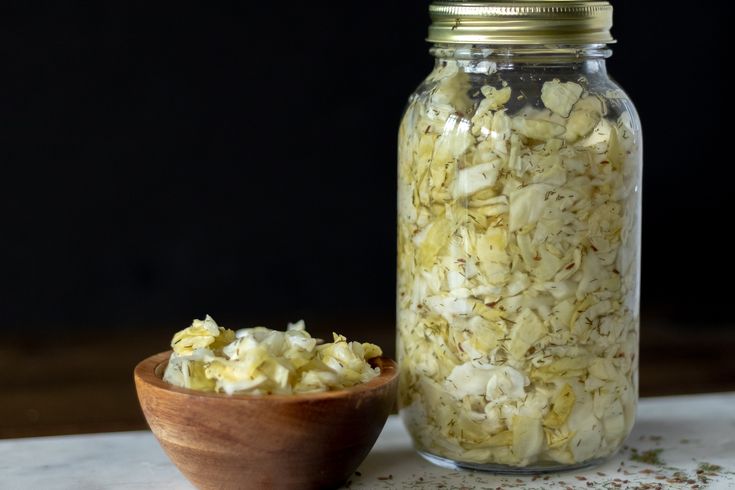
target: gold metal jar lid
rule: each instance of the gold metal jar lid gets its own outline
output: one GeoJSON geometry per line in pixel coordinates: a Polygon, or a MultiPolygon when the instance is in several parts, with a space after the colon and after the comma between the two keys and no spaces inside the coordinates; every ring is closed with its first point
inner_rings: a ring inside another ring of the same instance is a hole
{"type": "Polygon", "coordinates": [[[543,0],[487,1],[469,2],[446,0],[432,2],[429,7],[432,22],[427,40],[434,43],[506,45],[571,44],[603,44],[615,42],[610,33],[613,7],[606,1],[543,0]]]}

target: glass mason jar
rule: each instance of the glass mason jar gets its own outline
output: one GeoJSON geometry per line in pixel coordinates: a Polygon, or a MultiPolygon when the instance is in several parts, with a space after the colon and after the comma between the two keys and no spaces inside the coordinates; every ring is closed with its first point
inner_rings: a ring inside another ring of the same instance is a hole
{"type": "Polygon", "coordinates": [[[641,182],[641,132],[638,116],[629,98],[606,73],[612,9],[607,2],[558,2],[432,3],[430,37],[436,67],[410,98],[399,132],[398,209],[398,346],[401,414],[420,454],[440,465],[506,472],[536,472],[575,468],[593,464],[615,453],[633,428],[637,399],[641,182]]]}

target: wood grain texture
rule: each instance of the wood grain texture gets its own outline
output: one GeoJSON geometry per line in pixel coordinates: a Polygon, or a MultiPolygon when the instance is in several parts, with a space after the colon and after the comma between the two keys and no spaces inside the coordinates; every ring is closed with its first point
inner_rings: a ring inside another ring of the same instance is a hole
{"type": "Polygon", "coordinates": [[[190,481],[200,489],[297,489],[302,490],[336,488],[346,481],[368,454],[383,427],[395,400],[397,384],[397,368],[394,361],[384,358],[374,360],[381,368],[381,375],[367,383],[349,389],[314,394],[254,396],[206,393],[175,387],[163,381],[161,376],[170,353],[164,352],[151,357],[138,364],[133,374],[140,404],[150,428],[170,458],[190,481]]]}

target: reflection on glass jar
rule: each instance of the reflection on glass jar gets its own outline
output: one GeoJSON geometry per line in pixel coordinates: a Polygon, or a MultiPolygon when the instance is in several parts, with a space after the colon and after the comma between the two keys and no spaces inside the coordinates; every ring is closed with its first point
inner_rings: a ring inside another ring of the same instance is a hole
{"type": "MultiPolygon", "coordinates": [[[[419,451],[434,463],[483,469],[528,472],[584,466],[611,455],[621,447],[634,422],[637,393],[641,178],[641,140],[639,119],[628,97],[606,72],[605,59],[610,53],[604,37],[559,43],[547,29],[532,30],[540,20],[532,18],[521,45],[491,38],[503,16],[489,7],[481,13],[493,29],[479,43],[469,44],[461,22],[451,32],[434,29],[436,68],[410,98],[399,133],[398,208],[398,352],[401,371],[400,411],[419,451]]],[[[444,21],[442,5],[453,7],[449,15],[462,16],[455,3],[432,4],[435,26],[444,21]]],[[[612,15],[609,8],[596,15],[612,15]]]]}

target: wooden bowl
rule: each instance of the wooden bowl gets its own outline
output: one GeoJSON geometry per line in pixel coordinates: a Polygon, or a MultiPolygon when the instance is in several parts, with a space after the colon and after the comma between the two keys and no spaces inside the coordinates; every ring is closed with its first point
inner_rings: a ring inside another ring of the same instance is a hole
{"type": "Polygon", "coordinates": [[[297,489],[301,490],[335,488],[344,483],[369,453],[383,427],[395,401],[397,381],[397,367],[395,362],[386,358],[376,358],[370,362],[381,368],[381,374],[369,382],[348,389],[311,394],[254,396],[208,393],[175,387],[161,379],[171,352],[163,352],[147,358],[135,367],[134,376],[139,401],[150,428],[169,457],[184,475],[199,489],[297,489]]]}

